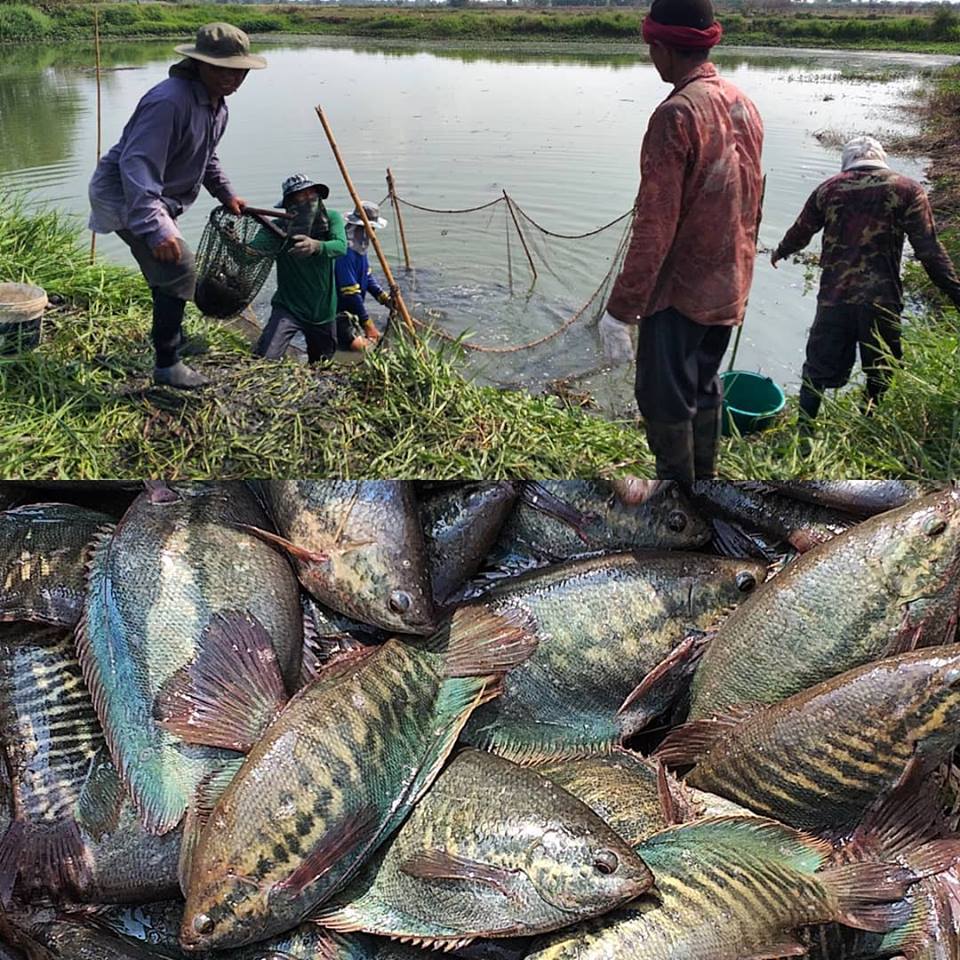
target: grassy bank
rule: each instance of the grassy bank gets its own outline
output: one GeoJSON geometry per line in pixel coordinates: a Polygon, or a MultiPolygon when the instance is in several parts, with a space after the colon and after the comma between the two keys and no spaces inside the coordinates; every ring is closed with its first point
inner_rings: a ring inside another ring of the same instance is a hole
{"type": "MultiPolygon", "coordinates": [[[[81,237],[53,211],[32,217],[15,211],[0,216],[0,279],[25,279],[43,285],[55,298],[40,348],[19,358],[0,358],[0,460],[6,478],[186,477],[271,475],[397,477],[595,476],[624,470],[648,476],[653,465],[641,435],[632,424],[609,423],[562,406],[559,400],[474,386],[460,377],[456,356],[419,347],[401,338],[357,366],[318,372],[294,361],[268,362],[253,359],[241,334],[192,315],[188,332],[207,342],[207,352],[192,362],[215,379],[215,387],[187,397],[150,384],[149,303],[146,286],[134,271],[101,263],[91,266],[81,237]]],[[[793,424],[793,400],[780,426],[756,438],[724,440],[720,469],[731,477],[850,476],[947,477],[960,471],[960,330],[930,315],[913,323],[906,336],[906,362],[879,414],[869,420],[859,416],[853,391],[826,402],[813,456],[805,460],[798,452],[793,424]]]]}
{"type": "Polygon", "coordinates": [[[16,212],[0,216],[0,277],[37,282],[63,303],[51,310],[41,348],[18,359],[0,359],[0,460],[6,478],[289,475],[404,476],[595,475],[616,462],[649,473],[650,457],[638,433],[562,408],[555,400],[470,386],[457,374],[449,357],[395,338],[390,348],[349,369],[320,372],[293,361],[271,362],[252,359],[247,342],[236,332],[194,316],[188,322],[189,333],[208,343],[207,353],[192,362],[215,378],[216,386],[194,396],[150,386],[149,298],[141,278],[132,271],[89,261],[72,228],[52,212],[33,217],[16,212]]]}
{"type": "MultiPolygon", "coordinates": [[[[144,3],[98,3],[101,34],[109,38],[190,36],[200,24],[213,20],[229,20],[251,33],[287,33],[384,38],[480,41],[551,40],[634,41],[638,38],[639,10],[630,8],[469,8],[313,7],[144,3]]],[[[934,14],[918,15],[808,11],[742,14],[733,12],[721,13],[728,43],[777,46],[805,46],[890,49],[954,53],[960,38],[960,16],[945,8],[934,14]]],[[[87,40],[92,34],[94,4],[52,1],[47,4],[0,3],[0,42],[40,42],[52,40],[87,40]]]]}

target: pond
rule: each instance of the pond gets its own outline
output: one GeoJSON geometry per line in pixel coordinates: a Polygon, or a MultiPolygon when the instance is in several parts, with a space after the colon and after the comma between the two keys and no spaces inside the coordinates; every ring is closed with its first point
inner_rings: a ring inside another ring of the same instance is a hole
{"type": "MultiPolygon", "coordinates": [[[[570,378],[570,388],[594,392],[604,410],[632,412],[629,371],[604,372],[593,322],[603,296],[596,295],[611,267],[627,221],[587,238],[563,239],[593,231],[629,211],[637,191],[639,145],[650,112],[668,91],[640,46],[615,52],[597,46],[479,49],[289,38],[256,45],[269,58],[268,70],[252,73],[230,102],[231,120],[219,154],[240,195],[261,206],[273,206],[285,176],[302,170],[330,184],[331,203],[346,211],[351,205],[313,106],[323,105],[356,186],[366,199],[384,200],[386,167],[395,175],[414,270],[404,271],[394,210],[385,205],[384,247],[414,313],[456,335],[468,330],[473,344],[501,347],[537,340],[584,311],[563,333],[532,349],[508,353],[469,352],[470,367],[482,381],[540,389],[558,378],[570,378]],[[535,281],[511,214],[516,215],[538,274],[535,281]],[[471,213],[430,214],[417,207],[443,210],[483,207],[471,213]]],[[[910,99],[925,73],[955,58],[883,53],[726,49],[715,57],[722,72],[755,100],[764,118],[766,189],[760,246],[775,246],[817,184],[839,168],[839,143],[865,132],[887,139],[911,130],[910,99]]],[[[0,191],[13,190],[83,217],[96,148],[96,86],[90,47],[0,48],[0,191]]],[[[784,264],[776,271],[760,256],[736,366],[763,371],[786,386],[798,382],[805,336],[814,312],[815,277],[800,264],[784,264]]],[[[108,44],[103,49],[102,112],[103,149],[114,144],[141,94],[164,77],[174,56],[169,42],[108,44]]],[[[204,194],[180,224],[194,246],[214,201],[204,194]]],[[[99,256],[132,263],[121,242],[99,237],[99,256]]],[[[893,154],[892,165],[911,176],[922,177],[922,162],[893,154]]],[[[255,304],[261,323],[268,312],[269,286],[255,304]]]]}

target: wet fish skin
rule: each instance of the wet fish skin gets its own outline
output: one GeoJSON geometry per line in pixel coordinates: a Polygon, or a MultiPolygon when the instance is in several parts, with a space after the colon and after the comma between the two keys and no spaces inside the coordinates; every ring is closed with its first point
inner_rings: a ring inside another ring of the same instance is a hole
{"type": "Polygon", "coordinates": [[[18,876],[26,887],[66,891],[80,886],[89,878],[91,866],[80,836],[77,811],[88,772],[105,743],[80,672],[70,631],[61,628],[17,623],[6,625],[0,633],[0,754],[10,778],[13,817],[0,842],[0,899],[8,900],[18,876]]]}
{"type": "Polygon", "coordinates": [[[260,494],[281,535],[301,550],[329,557],[324,561],[314,561],[303,555],[294,558],[302,584],[318,601],[352,618],[388,630],[426,636],[437,628],[424,539],[412,483],[405,481],[268,481],[259,483],[260,494]]]}
{"type": "Polygon", "coordinates": [[[420,507],[430,569],[433,595],[438,603],[443,602],[478,571],[484,559],[494,546],[500,531],[517,499],[517,485],[509,480],[468,485],[441,491],[421,500],[420,507]]]}
{"type": "Polygon", "coordinates": [[[578,560],[536,570],[504,582],[461,609],[482,608],[498,612],[521,610],[535,622],[540,642],[531,658],[506,675],[501,696],[475,712],[464,731],[464,741],[521,762],[607,752],[670,707],[684,685],[695,661],[696,651],[625,711],[617,713],[639,683],[688,637],[714,628],[732,605],[746,598],[765,576],[765,567],[759,563],[688,553],[645,553],[637,551],[578,560]]]}
{"type": "Polygon", "coordinates": [[[304,924],[273,939],[224,952],[185,953],[180,947],[178,936],[184,910],[183,900],[167,900],[134,907],[102,908],[96,912],[95,923],[118,935],[141,942],[158,955],[173,960],[290,960],[375,960],[376,945],[373,939],[363,934],[342,935],[322,928],[313,923],[304,924]]]}
{"type": "Polygon", "coordinates": [[[24,620],[68,627],[75,626],[82,612],[85,593],[85,551],[98,529],[112,520],[106,514],[63,503],[42,503],[17,507],[0,513],[0,621],[24,620]]]}
{"type": "Polygon", "coordinates": [[[658,763],[619,747],[608,755],[538,764],[533,769],[585,803],[629,843],[636,846],[654,834],[678,823],[709,816],[751,816],[751,811],[725,799],[686,785],[671,774],[666,774],[664,781],[669,795],[667,799],[677,817],[675,821],[668,818],[667,809],[660,791],[658,763]]]}
{"type": "Polygon", "coordinates": [[[397,825],[436,776],[470,711],[482,700],[491,677],[530,652],[529,639],[514,622],[496,621],[504,629],[491,632],[489,617],[438,640],[438,649],[390,640],[361,659],[349,658],[325,671],[318,680],[298,693],[259,738],[216,806],[200,837],[193,858],[180,943],[188,950],[222,949],[259,940],[293,927],[344,884],[397,825]]]}
{"type": "Polygon", "coordinates": [[[134,941],[119,937],[97,927],[78,916],[68,918],[49,908],[29,908],[22,905],[17,905],[2,917],[2,934],[24,950],[27,956],[39,960],[130,960],[157,960],[158,955],[134,941]]]}
{"type": "Polygon", "coordinates": [[[546,562],[554,562],[595,552],[637,549],[697,549],[710,541],[710,530],[676,486],[669,487],[642,504],[631,506],[624,505],[604,481],[575,481],[541,480],[540,486],[583,516],[583,521],[577,528],[526,503],[519,503],[505,525],[497,546],[502,552],[527,554],[546,562]]]}
{"type": "Polygon", "coordinates": [[[356,929],[413,942],[451,946],[480,937],[527,936],[556,929],[618,907],[649,889],[654,877],[628,844],[582,802],[533,771],[487,753],[468,749],[458,754],[435,782],[398,833],[345,891],[341,891],[317,918],[324,925],[344,932],[356,929]]]}
{"type": "Polygon", "coordinates": [[[240,483],[180,483],[142,493],[123,517],[110,540],[104,541],[93,555],[85,612],[78,638],[79,658],[113,757],[146,827],[159,835],[173,829],[182,819],[201,781],[222,769],[237,754],[227,751],[188,747],[160,727],[153,715],[154,701],[167,680],[195,657],[205,628],[216,613],[237,612],[255,616],[271,635],[288,689],[293,689],[300,667],[303,623],[297,582],[285,558],[241,525],[264,526],[269,522],[248,490],[240,483]]]}
{"type": "Polygon", "coordinates": [[[705,513],[717,513],[731,521],[747,525],[789,543],[799,551],[804,552],[821,543],[825,543],[857,522],[850,514],[828,507],[800,502],[778,494],[758,484],[712,480],[702,480],[694,482],[690,491],[692,502],[705,513]]]}
{"type": "Polygon", "coordinates": [[[657,877],[655,893],[640,898],[625,909],[534,941],[528,960],[618,960],[642,956],[643,960],[736,960],[744,956],[771,957],[796,955],[797,943],[791,931],[800,926],[843,918],[853,923],[855,911],[873,899],[877,905],[888,904],[891,925],[904,916],[900,901],[913,878],[907,871],[881,864],[860,864],[835,870],[827,867],[832,847],[773,821],[756,818],[723,818],[703,820],[665,830],[636,848],[657,877]]]}
{"type": "Polygon", "coordinates": [[[880,796],[888,794],[903,779],[912,761],[928,771],[940,763],[960,740],[960,653],[953,645],[917,651],[858,667],[780,702],[762,708],[740,722],[702,722],[673,732],[657,751],[661,759],[681,758],[691,737],[705,740],[704,750],[686,780],[692,785],[720,795],[800,829],[842,837],[859,823],[880,796]]]}
{"type": "Polygon", "coordinates": [[[878,480],[851,479],[847,480],[793,481],[769,481],[768,486],[796,499],[864,516],[870,516],[903,506],[923,494],[923,485],[917,482],[891,479],[878,480]]]}
{"type": "Polygon", "coordinates": [[[724,622],[702,659],[692,682],[690,719],[702,719],[742,703],[773,703],[864,663],[910,648],[918,639],[923,646],[951,641],[960,597],[960,489],[932,494],[898,509],[874,517],[801,556],[763,586],[724,622]]]}
{"type": "MultiPolygon", "coordinates": [[[[146,833],[122,791],[78,663],[72,634],[59,628],[12,623],[0,629],[0,753],[6,761],[0,767],[13,773],[16,785],[8,799],[16,810],[18,826],[9,832],[9,810],[0,817],[0,870],[0,889],[10,886],[18,871],[23,892],[44,891],[80,902],[138,901],[173,893],[177,888],[177,864],[181,837],[176,831],[159,838],[146,833]]],[[[8,783],[0,793],[11,793],[8,783]]]]}

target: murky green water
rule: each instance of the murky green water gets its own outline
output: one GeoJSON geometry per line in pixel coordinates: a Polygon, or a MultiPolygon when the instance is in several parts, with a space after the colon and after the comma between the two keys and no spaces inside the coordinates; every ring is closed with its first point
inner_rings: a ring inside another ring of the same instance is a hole
{"type": "MultiPolygon", "coordinates": [[[[551,232],[570,235],[591,231],[630,209],[637,187],[639,146],[649,113],[668,91],[643,53],[613,55],[585,48],[544,53],[290,41],[259,45],[269,58],[269,70],[253,74],[230,101],[231,121],[219,153],[241,196],[263,206],[275,203],[282,178],[301,169],[330,183],[332,204],[350,206],[313,105],[324,106],[356,185],[367,198],[379,201],[386,195],[384,168],[392,167],[401,197],[424,207],[451,209],[480,206],[509,193],[524,214],[551,232]]],[[[391,226],[380,235],[410,302],[453,334],[472,329],[474,343],[504,345],[531,340],[556,328],[588,302],[608,271],[623,225],[582,241],[547,237],[519,214],[539,275],[535,283],[506,206],[501,202],[471,214],[431,215],[407,206],[403,209],[415,272],[404,274],[393,211],[383,211],[391,226]]],[[[724,52],[717,59],[722,71],[754,99],[765,118],[767,190],[760,244],[776,244],[816,184],[839,168],[838,141],[862,132],[884,137],[910,129],[911,117],[903,108],[924,72],[951,59],[910,55],[745,50],[724,52]]],[[[90,48],[61,47],[0,49],[0,190],[12,188],[85,217],[87,182],[94,166],[96,143],[96,88],[90,48]]],[[[815,301],[801,266],[784,265],[776,272],[760,258],[736,366],[763,370],[785,385],[796,382],[815,301]]],[[[495,383],[537,385],[598,367],[598,345],[587,315],[541,347],[512,354],[470,354],[478,375],[495,383]]],[[[107,45],[102,89],[104,150],[114,143],[140,96],[167,73],[172,44],[160,43],[107,45]]],[[[628,371],[584,379],[610,407],[631,408],[628,371]]],[[[181,222],[187,238],[196,244],[213,200],[205,195],[181,222]]],[[[98,241],[102,256],[128,261],[123,245],[112,236],[98,241]]],[[[893,155],[894,166],[913,176],[922,176],[922,163],[893,155]]],[[[269,288],[256,305],[264,319],[269,288]]]]}

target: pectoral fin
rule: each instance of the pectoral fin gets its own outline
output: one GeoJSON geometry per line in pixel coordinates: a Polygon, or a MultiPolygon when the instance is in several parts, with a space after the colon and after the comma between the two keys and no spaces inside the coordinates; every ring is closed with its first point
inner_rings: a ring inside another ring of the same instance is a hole
{"type": "Polygon", "coordinates": [[[507,870],[444,851],[434,850],[426,850],[415,855],[400,865],[402,871],[411,876],[426,879],[448,879],[479,882],[495,888],[505,897],[511,897],[511,889],[515,881],[515,873],[507,870]]]}

